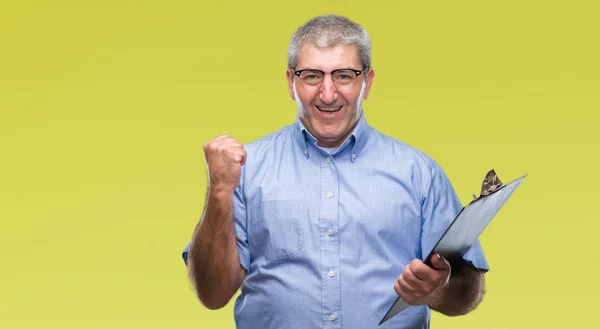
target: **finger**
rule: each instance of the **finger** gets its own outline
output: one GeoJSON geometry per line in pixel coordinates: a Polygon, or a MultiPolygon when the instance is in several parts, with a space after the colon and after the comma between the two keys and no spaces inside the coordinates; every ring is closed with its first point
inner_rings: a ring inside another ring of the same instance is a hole
{"type": "Polygon", "coordinates": [[[247,157],[247,153],[246,151],[242,149],[242,158],[240,162],[243,165],[245,165],[247,157]]]}
{"type": "Polygon", "coordinates": [[[403,278],[398,280],[398,285],[401,290],[406,293],[406,296],[409,296],[419,298],[423,296],[423,292],[420,290],[412,286],[403,278]]]}
{"type": "Polygon", "coordinates": [[[448,278],[449,274],[449,271],[435,269],[426,265],[421,262],[411,262],[411,272],[419,281],[412,281],[409,275],[406,280],[413,286],[426,295],[430,293],[434,290],[441,284],[444,282],[444,278],[448,278]]]}
{"type": "Polygon", "coordinates": [[[406,283],[422,296],[425,295],[430,292],[432,286],[432,282],[430,281],[426,281],[419,279],[410,268],[407,272],[403,272],[403,278],[406,283]]]}
{"type": "Polygon", "coordinates": [[[420,293],[414,292],[411,290],[412,288],[406,284],[407,283],[400,278],[394,283],[394,289],[397,295],[410,305],[414,305],[418,304],[417,301],[421,298],[422,298],[420,293]]]}
{"type": "Polygon", "coordinates": [[[398,295],[403,297],[404,298],[414,297],[415,295],[420,294],[416,290],[407,283],[404,278],[402,274],[394,283],[394,289],[398,295]]]}
{"type": "Polygon", "coordinates": [[[230,141],[231,145],[237,148],[243,148],[243,144],[237,140],[233,138],[231,138],[230,141]]]}
{"type": "Polygon", "coordinates": [[[434,268],[439,270],[448,271],[450,270],[450,265],[448,261],[437,253],[434,253],[431,258],[431,262],[434,268]]]}
{"type": "Polygon", "coordinates": [[[394,290],[398,296],[403,297],[405,297],[406,294],[400,287],[398,280],[397,279],[394,283],[394,290]]]}
{"type": "Polygon", "coordinates": [[[228,148],[227,153],[228,158],[236,162],[241,162],[243,158],[243,154],[242,150],[236,149],[229,149],[228,148]]]}
{"type": "Polygon", "coordinates": [[[247,150],[242,149],[242,150],[244,153],[244,157],[242,159],[242,165],[245,165],[246,164],[246,160],[248,157],[248,152],[245,151],[247,150]]]}
{"type": "Polygon", "coordinates": [[[409,263],[409,266],[405,266],[401,275],[405,281],[412,286],[418,286],[420,280],[414,275],[409,263]]]}
{"type": "Polygon", "coordinates": [[[425,264],[420,260],[416,259],[410,262],[409,266],[411,271],[415,276],[417,278],[422,281],[430,281],[432,277],[435,274],[435,270],[425,264]]]}

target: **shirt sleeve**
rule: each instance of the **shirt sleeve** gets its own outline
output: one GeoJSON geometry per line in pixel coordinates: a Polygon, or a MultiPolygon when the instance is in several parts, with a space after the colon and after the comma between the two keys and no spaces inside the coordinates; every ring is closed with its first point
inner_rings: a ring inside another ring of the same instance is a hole
{"type": "MultiPolygon", "coordinates": [[[[422,228],[421,247],[423,259],[427,258],[437,243],[451,223],[463,208],[448,178],[438,164],[434,162],[431,168],[430,179],[423,194],[422,205],[422,228]]],[[[479,241],[477,241],[467,252],[462,259],[468,264],[474,267],[486,271],[490,270],[488,264],[479,241]]]]}
{"type": "Polygon", "coordinates": [[[250,252],[247,231],[247,211],[246,202],[243,191],[242,186],[238,186],[234,194],[233,204],[234,210],[234,227],[240,263],[246,270],[249,270],[250,262],[250,252]]]}
{"type": "MultiPolygon", "coordinates": [[[[241,183],[235,190],[233,198],[233,206],[234,228],[240,263],[247,271],[249,269],[250,261],[250,257],[249,246],[247,236],[247,229],[246,204],[241,183]]],[[[187,267],[189,249],[191,242],[190,240],[182,252],[182,257],[187,267]]]]}

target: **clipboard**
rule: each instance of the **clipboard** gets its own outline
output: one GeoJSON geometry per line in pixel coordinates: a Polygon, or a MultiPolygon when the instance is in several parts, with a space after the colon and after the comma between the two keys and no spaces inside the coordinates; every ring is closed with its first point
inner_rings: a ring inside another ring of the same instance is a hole
{"type": "MultiPolygon", "coordinates": [[[[480,197],[476,198],[461,210],[437,243],[428,257],[424,262],[427,266],[432,266],[429,256],[434,253],[437,253],[448,260],[461,259],[475,242],[486,227],[527,175],[525,175],[507,184],[502,184],[493,169],[486,176],[483,182],[480,197]]],[[[383,318],[379,324],[380,325],[387,321],[410,306],[402,298],[398,297],[383,318]]]]}

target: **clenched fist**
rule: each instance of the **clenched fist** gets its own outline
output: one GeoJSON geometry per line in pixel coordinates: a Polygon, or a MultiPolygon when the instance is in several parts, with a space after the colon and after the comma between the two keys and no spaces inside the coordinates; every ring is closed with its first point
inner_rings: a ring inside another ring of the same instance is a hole
{"type": "Polygon", "coordinates": [[[204,144],[204,152],[209,174],[209,184],[210,188],[215,188],[233,193],[239,184],[241,176],[241,166],[245,164],[247,154],[240,142],[233,138],[225,135],[216,138],[204,144]]]}

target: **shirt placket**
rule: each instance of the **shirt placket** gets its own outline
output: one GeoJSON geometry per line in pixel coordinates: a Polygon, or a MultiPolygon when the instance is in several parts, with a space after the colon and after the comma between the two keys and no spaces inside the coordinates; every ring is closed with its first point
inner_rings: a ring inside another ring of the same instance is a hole
{"type": "Polygon", "coordinates": [[[341,273],[339,265],[340,245],[338,230],[339,179],[333,158],[329,156],[322,160],[321,165],[321,202],[319,223],[321,242],[321,258],[322,294],[323,328],[341,328],[341,273]]]}

